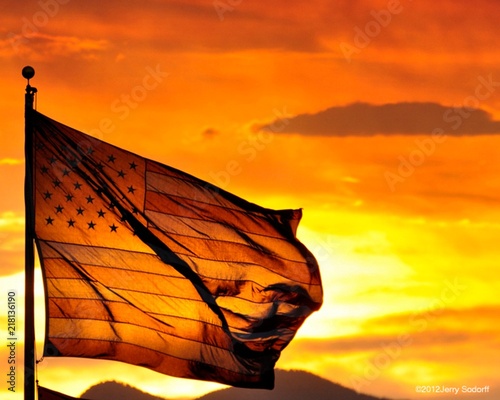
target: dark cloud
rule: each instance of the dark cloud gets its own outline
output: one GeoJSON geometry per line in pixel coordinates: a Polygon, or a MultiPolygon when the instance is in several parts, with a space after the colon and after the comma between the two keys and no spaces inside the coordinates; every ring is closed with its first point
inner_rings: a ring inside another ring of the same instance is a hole
{"type": "Polygon", "coordinates": [[[249,2],[214,1],[194,0],[188,2],[151,0],[147,6],[139,2],[129,2],[125,8],[121,2],[115,0],[107,2],[89,0],[85,2],[12,2],[0,32],[2,38],[14,35],[25,37],[30,36],[34,32],[57,36],[66,36],[79,37],[82,33],[81,26],[85,27],[84,36],[95,40],[103,38],[112,43],[127,48],[152,49],[158,52],[225,52],[256,49],[273,49],[299,51],[316,51],[325,49],[313,22],[317,17],[313,13],[314,5],[307,6],[311,18],[304,20],[303,11],[304,2],[293,1],[294,4],[278,5],[263,3],[253,4],[249,2]]]}
{"type": "Polygon", "coordinates": [[[202,133],[203,137],[208,138],[212,138],[219,134],[220,133],[217,129],[213,128],[206,128],[202,133]]]}
{"type": "Polygon", "coordinates": [[[364,0],[357,1],[339,0],[334,5],[328,0],[272,2],[253,2],[222,0],[218,1],[194,0],[187,1],[175,0],[151,0],[147,2],[128,2],[126,7],[118,0],[103,1],[89,0],[82,2],[56,0],[38,1],[10,1],[0,8],[3,12],[0,33],[21,35],[35,30],[52,35],[77,37],[82,34],[82,25],[86,37],[97,39],[104,38],[121,46],[141,46],[163,51],[194,51],[221,52],[254,49],[265,49],[310,52],[327,51],[344,62],[344,57],[339,45],[343,43],[355,47],[358,33],[375,24],[380,30],[380,35],[367,38],[376,44],[372,49],[398,49],[406,52],[412,49],[460,54],[464,47],[476,53],[480,51],[489,54],[495,50],[492,32],[497,32],[496,3],[490,0],[477,0],[475,8],[449,0],[427,4],[423,2],[404,2],[391,13],[387,9],[387,2],[364,0]]]}
{"type": "MultiPolygon", "coordinates": [[[[356,103],[344,106],[332,107],[314,114],[300,114],[288,120],[286,126],[279,132],[286,133],[297,133],[306,135],[329,136],[359,136],[413,134],[429,134],[441,129],[446,133],[456,135],[500,134],[500,121],[493,120],[491,114],[481,109],[464,106],[456,107],[449,107],[434,103],[405,102],[401,103],[378,105],[363,103],[356,103]]],[[[269,129],[279,121],[274,121],[271,123],[255,127],[256,130],[269,129]]]]}
{"type": "Polygon", "coordinates": [[[58,36],[39,33],[35,33],[28,36],[18,35],[10,36],[8,41],[0,41],[0,54],[2,54],[2,49],[9,48],[15,52],[18,57],[25,57],[32,60],[41,61],[52,56],[62,57],[95,58],[97,54],[104,53],[110,45],[105,39],[89,39],[80,37],[68,36],[58,36]]]}

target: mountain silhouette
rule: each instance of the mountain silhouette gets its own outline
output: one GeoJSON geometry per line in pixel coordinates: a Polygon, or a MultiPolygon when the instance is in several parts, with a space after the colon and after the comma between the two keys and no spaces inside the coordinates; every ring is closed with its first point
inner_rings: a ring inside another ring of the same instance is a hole
{"type": "Polygon", "coordinates": [[[81,394],[80,398],[91,400],[113,400],[117,399],[124,400],[165,400],[165,398],[158,397],[148,394],[128,385],[114,381],[108,381],[106,382],[100,383],[91,387],[81,394]]]}
{"type": "Polygon", "coordinates": [[[277,370],[275,378],[275,388],[270,390],[231,388],[219,390],[200,397],[196,400],[275,400],[279,399],[294,400],[306,400],[310,399],[319,400],[390,400],[357,393],[352,390],[308,372],[295,370],[289,371],[277,370]]]}
{"type": "MultiPolygon", "coordinates": [[[[275,388],[272,390],[229,388],[212,392],[196,399],[197,400],[275,400],[279,399],[294,400],[305,400],[309,399],[320,400],[390,400],[386,398],[380,398],[358,393],[352,390],[308,372],[297,370],[288,371],[276,370],[275,388]]],[[[91,400],[165,400],[169,397],[167,392],[164,397],[157,397],[143,392],[128,385],[113,381],[109,381],[92,386],[79,397],[91,400]]]]}

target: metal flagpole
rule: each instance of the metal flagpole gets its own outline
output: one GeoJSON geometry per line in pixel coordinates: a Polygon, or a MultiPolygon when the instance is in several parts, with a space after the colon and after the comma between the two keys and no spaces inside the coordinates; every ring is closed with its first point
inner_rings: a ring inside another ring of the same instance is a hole
{"type": "Polygon", "coordinates": [[[35,383],[35,366],[36,362],[35,343],[34,308],[34,218],[33,195],[33,129],[32,118],[34,98],[37,89],[30,86],[29,81],[35,74],[34,68],[27,66],[22,69],[22,76],[28,80],[26,88],[25,101],[25,186],[24,190],[25,200],[25,305],[24,372],[24,400],[35,400],[35,394],[36,390],[35,383]]]}

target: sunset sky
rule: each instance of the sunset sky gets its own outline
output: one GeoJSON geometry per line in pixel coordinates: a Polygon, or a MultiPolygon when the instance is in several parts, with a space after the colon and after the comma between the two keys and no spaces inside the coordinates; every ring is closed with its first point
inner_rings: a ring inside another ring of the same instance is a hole
{"type": "MultiPolygon", "coordinates": [[[[278,369],[303,369],[364,393],[395,398],[447,400],[453,398],[489,400],[500,397],[500,289],[499,268],[500,206],[500,52],[498,48],[500,4],[493,0],[296,1],[204,0],[97,1],[53,0],[5,1],[0,4],[0,120],[0,186],[0,338],[7,337],[7,291],[17,290],[20,313],[24,288],[24,210],[23,199],[24,81],[21,68],[31,64],[37,73],[30,83],[38,88],[37,109],[47,116],[113,144],[186,171],[260,205],[272,208],[304,208],[297,236],[314,253],[320,265],[325,294],[323,307],[309,318],[279,360],[278,369]],[[489,387],[489,393],[465,395],[415,393],[418,385],[489,387]]],[[[163,397],[194,397],[224,386],[172,378],[138,367],[106,361],[45,358],[39,365],[39,382],[43,386],[75,396],[102,380],[118,380],[163,397]]],[[[39,341],[43,339],[43,294],[40,280],[37,289],[39,341]]],[[[6,339],[0,339],[0,375],[8,373],[6,339]]],[[[7,384],[0,384],[0,397],[21,400],[21,392],[7,395],[7,384]]],[[[19,372],[18,389],[23,389],[19,372]]]]}

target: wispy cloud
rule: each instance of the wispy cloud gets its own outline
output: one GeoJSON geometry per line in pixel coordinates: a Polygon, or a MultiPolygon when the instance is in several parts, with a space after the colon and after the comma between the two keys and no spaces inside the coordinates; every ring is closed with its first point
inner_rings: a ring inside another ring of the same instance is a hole
{"type": "Polygon", "coordinates": [[[11,211],[7,211],[0,213],[0,231],[6,231],[13,232],[24,231],[24,216],[23,216],[11,211]]]}
{"type": "Polygon", "coordinates": [[[18,265],[22,265],[22,262],[20,258],[21,252],[24,246],[24,239],[23,235],[25,227],[25,219],[23,215],[12,211],[7,211],[0,213],[0,251],[2,255],[2,264],[0,268],[3,272],[8,271],[9,267],[14,268],[18,265]]]}
{"type": "Polygon", "coordinates": [[[69,56],[87,58],[94,58],[109,47],[109,42],[104,39],[96,39],[65,35],[57,35],[35,32],[28,36],[20,34],[15,35],[11,35],[8,39],[4,39],[1,44],[1,52],[13,56],[28,56],[34,59],[41,59],[48,56],[69,56]]]}
{"type": "Polygon", "coordinates": [[[399,343],[400,352],[410,359],[420,359],[428,362],[443,363],[452,360],[460,361],[465,353],[480,360],[483,356],[477,353],[475,343],[487,343],[494,347],[500,332],[500,325],[493,322],[498,314],[499,308],[495,306],[464,309],[454,309],[428,310],[428,312],[395,315],[373,319],[368,322],[366,326],[371,332],[366,331],[362,334],[335,338],[321,339],[299,339],[293,344],[304,357],[314,354],[336,354],[340,357],[358,354],[366,356],[378,352],[392,344],[399,343]],[[457,349],[461,349],[462,354],[457,354],[457,349]]]}
{"type": "MultiPolygon", "coordinates": [[[[301,114],[289,119],[289,124],[281,131],[285,133],[296,133],[305,135],[328,136],[371,136],[379,134],[386,135],[400,135],[429,134],[436,129],[443,129],[444,132],[456,135],[500,134],[500,121],[493,120],[492,115],[481,109],[462,106],[456,107],[448,107],[434,102],[405,102],[390,104],[376,105],[360,102],[348,105],[332,107],[325,110],[310,114],[301,114]]],[[[255,130],[269,129],[274,122],[265,125],[255,126],[255,130]]]]}
{"type": "Polygon", "coordinates": [[[0,159],[0,165],[17,165],[24,164],[24,160],[22,159],[6,158],[2,158],[4,159],[0,159]]]}

